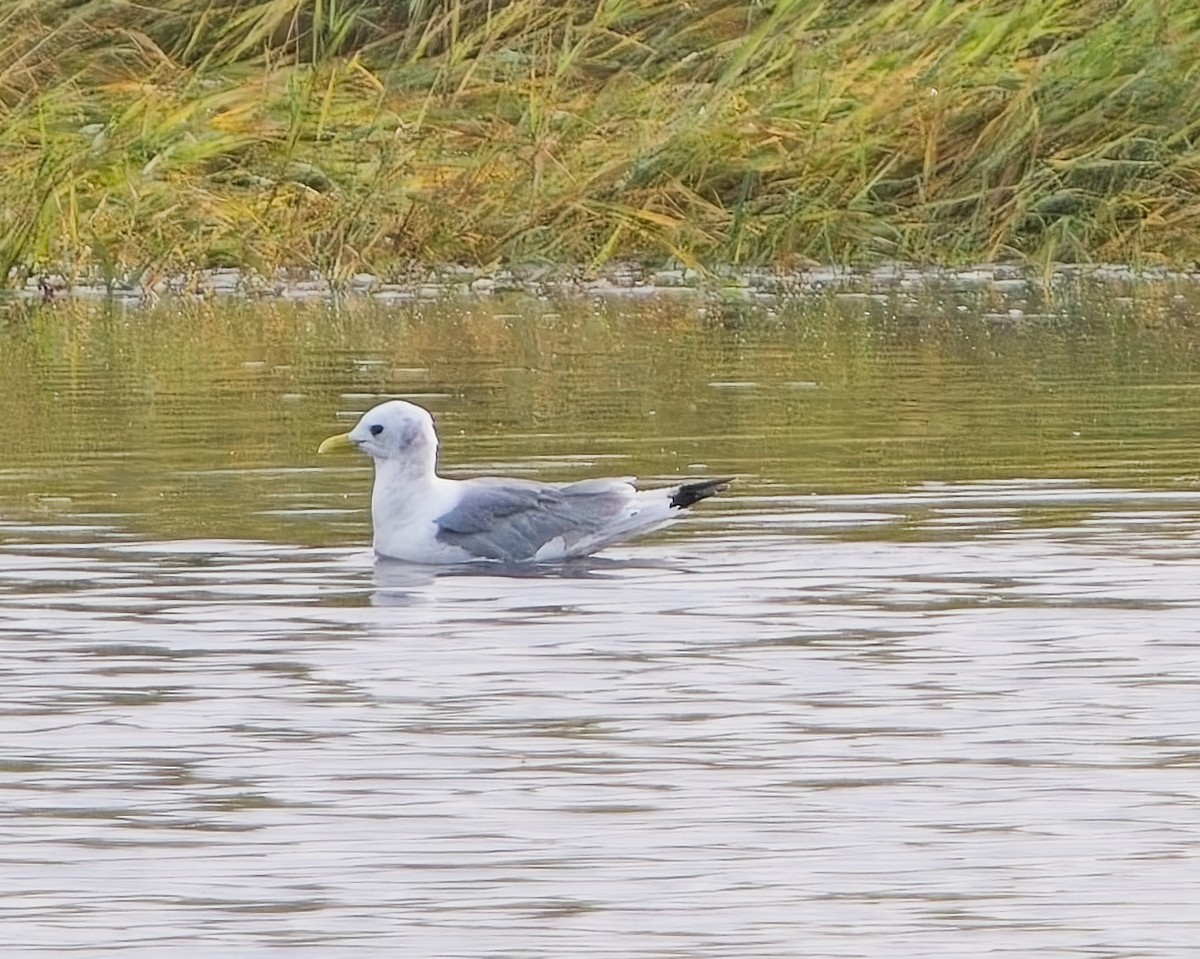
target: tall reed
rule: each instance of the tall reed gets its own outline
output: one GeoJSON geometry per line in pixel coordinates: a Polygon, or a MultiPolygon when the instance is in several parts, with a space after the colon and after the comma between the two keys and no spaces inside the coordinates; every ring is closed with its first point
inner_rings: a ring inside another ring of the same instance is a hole
{"type": "Polygon", "coordinates": [[[1102,260],[1188,262],[1197,258],[1200,205],[1200,8],[1191,0],[695,0],[687,5],[668,0],[164,0],[136,5],[103,0],[0,0],[0,277],[48,268],[128,280],[216,265],[318,269],[335,281],[364,270],[387,277],[426,264],[524,262],[598,266],[615,257],[696,265],[915,262],[1102,260]]]}

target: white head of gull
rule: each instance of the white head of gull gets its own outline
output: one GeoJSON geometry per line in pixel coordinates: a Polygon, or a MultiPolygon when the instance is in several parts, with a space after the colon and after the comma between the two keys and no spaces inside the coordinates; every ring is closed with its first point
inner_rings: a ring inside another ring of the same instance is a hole
{"type": "Polygon", "coordinates": [[[705,479],[664,488],[638,490],[632,478],[602,478],[567,484],[551,484],[516,478],[487,477],[459,480],[437,476],[438,440],[432,416],[423,407],[395,399],[370,409],[349,432],[330,437],[320,444],[319,453],[351,447],[372,457],[375,473],[372,497],[373,546],[381,557],[427,564],[452,564],[486,559],[512,563],[553,562],[587,555],[605,547],[664,526],[680,518],[686,508],[727,488],[729,479],[705,479]]]}

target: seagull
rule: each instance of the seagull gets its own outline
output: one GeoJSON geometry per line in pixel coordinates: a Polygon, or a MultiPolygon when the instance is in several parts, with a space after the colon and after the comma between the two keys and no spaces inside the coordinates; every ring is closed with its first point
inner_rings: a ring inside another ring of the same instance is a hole
{"type": "Polygon", "coordinates": [[[372,457],[375,472],[371,503],[374,551],[380,557],[430,565],[456,564],[488,559],[505,563],[551,563],[591,554],[607,546],[662,527],[680,518],[685,509],[728,488],[731,478],[705,479],[665,488],[638,490],[632,478],[601,478],[566,484],[552,484],[516,478],[486,477],[458,480],[438,476],[438,438],[431,413],[416,404],[394,399],[368,410],[351,431],[326,438],[317,449],[319,453],[351,448],[372,457]]]}

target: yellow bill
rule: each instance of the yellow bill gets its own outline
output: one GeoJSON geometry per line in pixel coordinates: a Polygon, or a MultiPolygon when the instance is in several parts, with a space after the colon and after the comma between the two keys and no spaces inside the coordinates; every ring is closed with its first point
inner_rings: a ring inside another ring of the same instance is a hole
{"type": "Polygon", "coordinates": [[[328,437],[320,443],[317,452],[321,454],[338,451],[357,449],[355,445],[349,438],[349,433],[343,433],[328,437]]]}

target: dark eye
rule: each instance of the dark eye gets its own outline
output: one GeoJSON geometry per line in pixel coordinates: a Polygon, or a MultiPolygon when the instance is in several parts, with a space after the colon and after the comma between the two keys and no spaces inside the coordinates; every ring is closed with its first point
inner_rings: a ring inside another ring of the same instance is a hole
{"type": "Polygon", "coordinates": [[[383,432],[384,428],[381,424],[374,424],[369,427],[370,434],[377,436],[383,432]]]}

